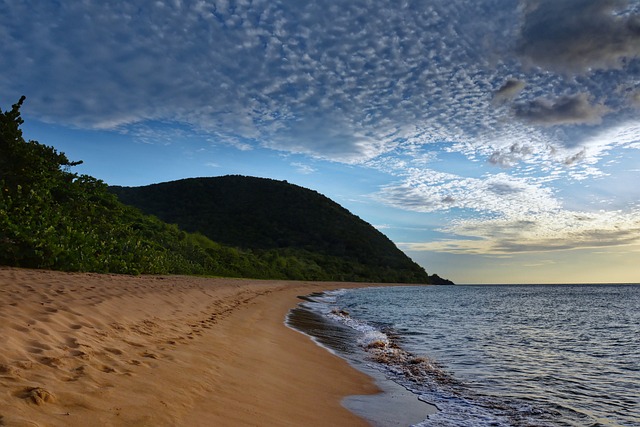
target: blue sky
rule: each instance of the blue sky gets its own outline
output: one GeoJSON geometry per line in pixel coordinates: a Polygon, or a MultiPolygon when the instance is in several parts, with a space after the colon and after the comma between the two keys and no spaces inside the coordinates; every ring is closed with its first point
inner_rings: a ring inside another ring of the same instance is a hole
{"type": "Polygon", "coordinates": [[[118,185],[140,185],[189,177],[240,174],[282,179],[322,192],[381,230],[428,271],[465,283],[640,282],[640,72],[640,1],[622,0],[522,0],[338,1],[248,0],[96,1],[0,1],[0,7],[0,57],[4,66],[0,79],[0,107],[6,110],[24,94],[25,136],[55,147],[72,159],[86,162],[76,170],[118,185]]]}

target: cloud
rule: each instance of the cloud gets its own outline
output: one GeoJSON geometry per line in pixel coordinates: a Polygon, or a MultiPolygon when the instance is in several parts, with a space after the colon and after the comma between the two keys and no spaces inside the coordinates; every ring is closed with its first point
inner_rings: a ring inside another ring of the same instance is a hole
{"type": "Polygon", "coordinates": [[[520,33],[517,50],[525,62],[552,70],[559,71],[583,72],[592,69],[621,68],[625,60],[640,56],[640,16],[637,4],[626,0],[524,0],[524,20],[520,33]]]}
{"type": "MultiPolygon", "coordinates": [[[[26,93],[25,114],[44,121],[73,127],[102,129],[125,133],[145,142],[164,143],[193,134],[210,142],[248,150],[259,147],[351,164],[368,164],[382,157],[402,153],[411,167],[432,151],[445,151],[506,168],[532,164],[542,171],[565,166],[563,161],[581,149],[580,145],[604,127],[615,126],[624,118],[635,118],[634,96],[622,106],[611,100],[612,87],[637,88],[632,61],[615,72],[569,80],[553,73],[522,69],[514,56],[518,35],[536,44],[530,28],[541,12],[554,6],[545,0],[536,12],[529,5],[523,15],[516,2],[477,1],[464,4],[447,0],[417,0],[410,2],[353,0],[218,2],[187,0],[172,2],[119,1],[47,2],[28,0],[5,3],[0,18],[0,54],[4,65],[0,80],[0,98],[16,100],[26,93]],[[572,132],[559,132],[554,125],[570,124],[581,129],[572,132]],[[550,146],[563,156],[553,159],[550,146]]],[[[579,20],[591,19],[579,9],[584,4],[571,0],[579,20]]],[[[631,9],[615,18],[630,23],[635,12],[631,9]]],[[[596,169],[590,149],[582,161],[596,169]]]]}
{"type": "Polygon", "coordinates": [[[548,212],[559,208],[560,204],[553,196],[552,191],[535,182],[501,173],[480,178],[468,178],[430,170],[413,171],[405,180],[383,186],[373,197],[385,204],[406,210],[420,212],[448,211],[452,209],[471,210],[478,214],[501,215],[524,215],[530,213],[548,212]]]}
{"type": "Polygon", "coordinates": [[[463,7],[447,1],[415,1],[400,6],[394,1],[379,1],[374,6],[368,1],[269,2],[261,1],[229,3],[188,0],[170,3],[133,1],[124,4],[115,1],[58,3],[27,1],[7,3],[0,18],[3,40],[0,51],[5,71],[0,79],[0,96],[18,99],[24,92],[29,100],[24,112],[43,120],[77,127],[124,131],[147,122],[188,123],[194,130],[206,132],[225,143],[250,144],[349,163],[360,163],[393,150],[406,139],[418,140],[423,144],[470,135],[497,122],[489,106],[494,71],[487,62],[505,29],[496,30],[493,22],[508,23],[516,13],[515,7],[495,10],[480,3],[463,7]]]}
{"type": "Polygon", "coordinates": [[[305,175],[314,173],[318,170],[310,166],[310,165],[298,162],[293,162],[295,163],[291,163],[291,166],[295,167],[297,172],[305,175]]]}
{"type": "Polygon", "coordinates": [[[636,244],[640,243],[640,212],[625,213],[620,211],[578,212],[580,211],[557,210],[523,217],[505,217],[493,219],[485,219],[461,220],[440,230],[460,236],[456,239],[450,239],[425,243],[404,243],[402,247],[411,250],[421,250],[456,253],[469,253],[493,255],[534,252],[548,252],[589,248],[610,247],[636,244]]]}
{"type": "Polygon", "coordinates": [[[515,79],[508,79],[496,92],[494,95],[494,99],[498,102],[504,102],[515,98],[522,90],[526,85],[523,81],[515,79]]]}
{"type": "Polygon", "coordinates": [[[602,116],[609,111],[605,106],[600,104],[590,105],[587,94],[582,93],[577,95],[565,96],[554,101],[550,101],[543,99],[536,99],[525,104],[518,104],[515,108],[515,115],[519,118],[533,123],[547,126],[560,125],[579,125],[584,124],[593,125],[602,123],[602,116]]]}
{"type": "MultiPolygon", "coordinates": [[[[183,0],[168,2],[97,0],[58,2],[24,0],[3,2],[0,16],[1,100],[12,102],[26,94],[25,116],[68,127],[111,130],[129,135],[134,141],[155,144],[196,141],[248,150],[259,148],[302,154],[289,164],[297,173],[314,173],[318,158],[380,171],[374,179],[387,180],[372,197],[387,206],[455,221],[441,230],[457,238],[424,246],[441,250],[499,254],[576,248],[586,246],[628,244],[637,234],[637,214],[620,212],[591,213],[577,205],[607,171],[604,164],[615,148],[639,148],[640,61],[639,2],[607,0],[524,0],[520,2],[428,0],[398,2],[394,0],[226,1],[183,0]]],[[[611,188],[610,200],[620,194],[611,188]]]]}
{"type": "Polygon", "coordinates": [[[528,145],[514,143],[505,150],[497,150],[489,157],[488,162],[495,165],[507,168],[511,167],[530,156],[534,152],[533,148],[528,145]]]}
{"type": "MultiPolygon", "coordinates": [[[[587,168],[596,165],[616,148],[635,148],[640,141],[640,124],[635,120],[630,120],[601,130],[590,136],[584,138],[575,146],[561,147],[554,150],[553,154],[555,159],[565,165],[574,167],[578,165],[587,168]]],[[[598,170],[594,170],[588,175],[597,176],[601,174],[598,170]]],[[[569,174],[572,176],[573,172],[569,174]]]]}
{"type": "MultiPolygon", "coordinates": [[[[575,199],[586,190],[585,196],[591,200],[596,193],[580,184],[572,189],[565,187],[562,192],[564,199],[557,195],[559,189],[551,186],[559,177],[568,176],[577,181],[597,173],[586,167],[575,169],[577,163],[592,161],[613,145],[606,138],[614,139],[623,146],[632,146],[634,131],[627,126],[609,135],[602,135],[571,155],[569,151],[558,151],[557,157],[564,156],[564,172],[547,175],[526,177],[504,172],[475,178],[440,172],[434,170],[407,168],[402,180],[381,187],[374,197],[378,201],[403,210],[426,213],[444,213],[449,224],[435,230],[455,237],[425,243],[405,242],[401,244],[402,249],[472,254],[503,255],[514,253],[540,252],[586,248],[619,246],[640,243],[640,206],[630,207],[626,205],[623,210],[590,210],[568,209],[564,206],[567,201],[576,208],[575,199]]],[[[510,151],[516,153],[529,151],[513,145],[510,151]]]]}
{"type": "Polygon", "coordinates": [[[567,165],[572,165],[581,161],[585,159],[586,157],[586,149],[583,148],[583,149],[572,155],[566,158],[565,157],[564,163],[567,165]]]}

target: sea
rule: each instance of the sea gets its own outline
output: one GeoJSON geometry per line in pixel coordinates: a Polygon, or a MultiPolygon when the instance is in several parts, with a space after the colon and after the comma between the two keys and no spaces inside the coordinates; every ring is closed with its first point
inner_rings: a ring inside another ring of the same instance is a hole
{"type": "Polygon", "coordinates": [[[384,411],[385,417],[359,412],[375,426],[407,425],[447,427],[560,426],[583,427],[640,426],[640,284],[586,285],[482,285],[377,287],[330,291],[301,297],[301,304],[288,314],[287,324],[310,336],[315,342],[381,381],[401,388],[418,402],[424,402],[425,411],[407,420],[404,408],[394,413],[394,401],[388,401],[384,411]]]}

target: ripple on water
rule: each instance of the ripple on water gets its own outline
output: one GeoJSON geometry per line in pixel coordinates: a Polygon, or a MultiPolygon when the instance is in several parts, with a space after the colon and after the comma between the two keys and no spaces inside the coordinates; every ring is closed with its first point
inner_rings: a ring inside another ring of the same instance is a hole
{"type": "Polygon", "coordinates": [[[346,291],[327,295],[309,302],[310,308],[351,328],[358,334],[348,339],[352,354],[360,353],[363,363],[373,364],[426,401],[436,404],[441,411],[424,422],[424,426],[636,426],[640,425],[639,395],[640,345],[640,285],[595,286],[591,285],[548,286],[476,286],[375,288],[346,291]],[[440,376],[414,362],[419,358],[440,371],[440,376]],[[404,352],[403,356],[395,359],[379,351],[383,350],[404,352]],[[367,346],[378,340],[384,345],[367,346]]]}

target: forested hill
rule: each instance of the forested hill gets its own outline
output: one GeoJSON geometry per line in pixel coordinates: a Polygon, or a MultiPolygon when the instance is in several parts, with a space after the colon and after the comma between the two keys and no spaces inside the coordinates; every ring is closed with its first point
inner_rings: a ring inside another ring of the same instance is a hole
{"type": "Polygon", "coordinates": [[[275,279],[422,283],[442,283],[437,276],[427,276],[426,272],[397,249],[385,236],[338,205],[318,193],[282,182],[235,176],[207,179],[193,179],[138,188],[110,188],[103,182],[90,176],[77,174],[69,170],[82,162],[71,161],[55,148],[22,137],[20,109],[26,98],[22,97],[9,111],[0,110],[0,266],[5,266],[108,273],[190,274],[275,279]],[[117,193],[130,206],[123,203],[112,193],[117,193]],[[156,216],[146,215],[135,205],[156,216]]]}
{"type": "Polygon", "coordinates": [[[299,260],[306,266],[317,266],[319,276],[339,280],[368,280],[390,282],[430,283],[426,272],[403,253],[384,235],[373,227],[328,198],[314,191],[282,181],[244,176],[222,176],[224,177],[187,179],[140,187],[109,187],[122,202],[136,207],[169,223],[175,224],[187,231],[200,233],[214,241],[230,246],[251,250],[262,257],[280,257],[299,260]]]}
{"type": "Polygon", "coordinates": [[[0,110],[0,266],[5,266],[108,273],[190,274],[275,279],[422,283],[440,283],[438,276],[429,276],[375,229],[320,194],[282,182],[237,176],[207,179],[193,179],[138,188],[110,188],[98,179],[70,171],[81,162],[72,161],[54,148],[22,137],[20,109],[26,97],[22,97],[9,111],[0,110]],[[112,193],[116,193],[131,206],[123,203],[112,193]],[[146,215],[135,205],[156,216],[146,215]]]}

